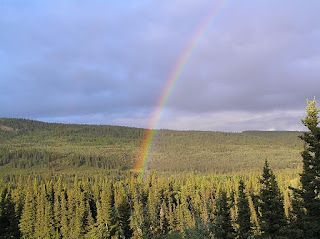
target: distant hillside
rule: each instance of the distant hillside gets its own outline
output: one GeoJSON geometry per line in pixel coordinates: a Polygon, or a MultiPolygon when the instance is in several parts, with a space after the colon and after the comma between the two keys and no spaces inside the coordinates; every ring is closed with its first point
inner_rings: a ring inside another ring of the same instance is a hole
{"type": "Polygon", "coordinates": [[[27,134],[31,132],[46,132],[52,136],[70,135],[74,135],[85,134],[89,137],[94,137],[100,135],[107,135],[115,137],[139,138],[142,131],[144,130],[142,129],[128,127],[116,126],[94,125],[89,125],[81,124],[83,125],[71,124],[51,123],[47,123],[39,121],[23,119],[9,118],[0,118],[0,131],[13,131],[11,130],[6,130],[5,127],[12,129],[17,132],[19,132],[19,135],[27,134]]]}
{"type": "MultiPolygon", "coordinates": [[[[61,171],[74,167],[77,168],[81,167],[132,170],[135,158],[138,153],[141,142],[145,133],[145,129],[118,126],[86,125],[47,123],[31,120],[8,118],[0,118],[0,162],[3,167],[17,168],[47,167],[61,171]]],[[[232,133],[201,131],[186,131],[158,130],[148,164],[148,168],[164,172],[173,172],[196,171],[206,173],[225,173],[255,171],[261,169],[263,162],[267,159],[274,169],[295,169],[300,165],[301,159],[300,155],[303,145],[298,137],[302,132],[274,131],[247,131],[240,133],[232,133]]]]}

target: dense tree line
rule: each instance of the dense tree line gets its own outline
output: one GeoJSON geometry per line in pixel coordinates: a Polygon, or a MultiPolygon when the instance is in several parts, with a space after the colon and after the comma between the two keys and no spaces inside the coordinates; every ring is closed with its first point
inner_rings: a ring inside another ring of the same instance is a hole
{"type": "Polygon", "coordinates": [[[100,168],[107,169],[107,170],[114,169],[119,169],[124,170],[132,168],[133,163],[133,159],[128,154],[122,153],[116,153],[105,155],[90,155],[64,154],[39,150],[32,148],[17,148],[13,149],[5,147],[0,149],[0,166],[4,166],[6,165],[12,168],[21,168],[19,169],[29,168],[37,166],[47,168],[49,168],[55,165],[72,165],[77,167],[84,166],[100,168]]]}
{"type": "Polygon", "coordinates": [[[193,174],[187,176],[166,178],[157,176],[156,172],[150,174],[144,179],[132,174],[101,177],[84,177],[80,178],[71,176],[57,177],[48,180],[44,177],[15,177],[2,181],[1,185],[0,212],[1,232],[2,238],[120,238],[238,238],[246,238],[250,237],[263,238],[285,238],[287,231],[291,232],[294,224],[290,224],[290,220],[285,213],[283,198],[274,175],[266,161],[260,181],[254,188],[248,178],[235,178],[231,180],[212,177],[200,177],[193,174]]]}
{"type": "MultiPolygon", "coordinates": [[[[196,171],[206,174],[214,173],[223,174],[230,174],[240,171],[260,171],[266,158],[272,164],[275,170],[282,169],[289,169],[295,172],[302,167],[299,153],[301,150],[302,144],[297,136],[303,134],[299,132],[272,132],[248,131],[241,133],[208,132],[200,131],[185,131],[157,130],[150,157],[149,165],[150,169],[174,174],[184,172],[196,171]]],[[[11,119],[1,118],[0,123],[0,145],[15,150],[19,148],[49,152],[60,155],[69,155],[99,158],[100,157],[113,158],[118,155],[128,155],[128,158],[134,159],[139,152],[141,143],[144,138],[145,130],[141,129],[117,126],[87,125],[59,124],[19,119],[11,119]]],[[[66,156],[64,161],[56,161],[55,166],[64,166],[63,162],[71,158],[66,156]]],[[[128,163],[127,167],[132,166],[128,163]]]]}
{"type": "Polygon", "coordinates": [[[8,164],[13,168],[29,168],[35,166],[40,166],[45,167],[43,166],[49,167],[50,163],[55,161],[58,157],[58,155],[54,153],[52,153],[45,151],[41,151],[34,149],[30,148],[24,149],[19,148],[19,149],[4,148],[0,148],[0,166],[3,166],[8,164]]]}
{"type": "MultiPolygon", "coordinates": [[[[300,183],[291,186],[289,196],[283,186],[279,186],[278,181],[282,176],[277,178],[266,159],[258,179],[255,174],[240,175],[216,175],[204,176],[198,173],[187,173],[179,175],[164,176],[150,170],[145,179],[132,171],[120,168],[122,161],[126,166],[131,156],[112,152],[107,155],[78,154],[43,150],[29,146],[10,147],[6,144],[0,148],[0,161],[2,168],[11,169],[24,164],[23,171],[30,167],[32,172],[19,175],[13,172],[0,179],[0,238],[222,238],[320,238],[320,130],[318,118],[319,109],[314,101],[308,101],[307,116],[302,122],[310,130],[302,134],[301,138],[305,144],[302,154],[303,167],[300,176],[300,183]],[[78,178],[77,173],[51,174],[37,174],[32,168],[38,166],[49,166],[56,163],[79,167],[86,166],[97,168],[114,169],[118,166],[118,170],[103,170],[107,175],[94,175],[94,171],[78,178]],[[103,166],[106,161],[111,164],[103,166]]],[[[12,124],[2,127],[3,135],[17,132],[13,123],[9,120],[12,124]]],[[[203,137],[203,134],[194,133],[194,138],[203,137]]],[[[176,132],[173,138],[180,137],[180,133],[176,132]]],[[[248,132],[256,137],[259,132],[248,132]]],[[[162,135],[175,132],[162,131],[162,135]]],[[[221,132],[221,139],[228,136],[221,132]]],[[[159,145],[167,143],[160,140],[159,145]]],[[[269,146],[276,147],[272,142],[269,146]]],[[[44,125],[40,127],[55,127],[44,125]]],[[[195,138],[191,142],[198,142],[195,138]]],[[[225,149],[222,145],[220,151],[225,149]]]]}
{"type": "Polygon", "coordinates": [[[20,136],[26,134],[32,134],[33,137],[39,138],[45,135],[42,133],[46,133],[51,136],[62,136],[75,135],[87,137],[95,137],[101,135],[105,137],[111,137],[121,139],[139,139],[144,134],[144,130],[138,128],[117,126],[97,125],[81,125],[71,124],[51,123],[47,123],[39,121],[23,119],[9,118],[0,118],[0,125],[6,127],[0,130],[0,134],[5,135],[11,135],[11,137],[15,137],[20,136]]]}
{"type": "Polygon", "coordinates": [[[106,177],[84,178],[80,180],[75,176],[70,184],[70,178],[58,178],[54,180],[35,179],[19,177],[2,185],[1,190],[1,203],[0,219],[3,238],[8,238],[10,234],[15,237],[32,238],[121,238],[161,238],[179,233],[187,237],[201,235],[205,238],[210,238],[214,235],[218,238],[235,238],[236,230],[241,234],[260,234],[259,229],[254,232],[251,227],[245,227],[240,221],[251,221],[251,211],[247,212],[240,210],[242,204],[248,203],[249,197],[244,191],[244,183],[240,184],[242,195],[238,195],[235,185],[222,185],[210,179],[205,180],[194,175],[180,179],[171,179],[159,178],[154,172],[145,179],[141,179],[133,175],[120,178],[112,177],[106,177]]]}

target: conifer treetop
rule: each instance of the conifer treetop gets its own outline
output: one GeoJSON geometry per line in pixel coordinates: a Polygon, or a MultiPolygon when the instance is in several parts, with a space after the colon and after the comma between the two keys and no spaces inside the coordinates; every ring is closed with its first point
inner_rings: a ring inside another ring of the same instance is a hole
{"type": "Polygon", "coordinates": [[[318,114],[320,110],[317,105],[316,99],[314,96],[314,99],[312,101],[308,99],[306,100],[308,105],[307,104],[306,110],[307,114],[306,118],[301,120],[303,124],[311,130],[317,127],[318,123],[318,114]]]}

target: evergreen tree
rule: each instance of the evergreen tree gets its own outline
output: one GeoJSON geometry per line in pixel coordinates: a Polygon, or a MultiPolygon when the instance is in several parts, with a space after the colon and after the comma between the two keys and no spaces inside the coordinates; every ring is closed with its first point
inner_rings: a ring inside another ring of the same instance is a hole
{"type": "Polygon", "coordinates": [[[25,200],[24,206],[23,208],[19,226],[22,234],[22,238],[34,238],[36,219],[36,206],[35,199],[36,199],[35,195],[35,191],[30,179],[29,179],[27,183],[28,184],[27,186],[25,200]]]}
{"type": "Polygon", "coordinates": [[[76,188],[79,186],[75,186],[75,190],[70,194],[69,203],[69,210],[70,208],[69,215],[69,222],[70,220],[69,229],[69,238],[77,238],[82,237],[85,231],[85,218],[86,204],[85,200],[84,193],[79,190],[81,188],[76,188]]]}
{"type": "Polygon", "coordinates": [[[296,193],[294,191],[294,193],[291,198],[289,194],[290,201],[290,205],[288,213],[288,217],[289,221],[288,225],[286,229],[286,235],[290,238],[298,239],[302,239],[305,238],[304,235],[304,223],[303,219],[305,215],[305,211],[303,207],[302,206],[302,200],[300,196],[296,193]]]}
{"type": "Polygon", "coordinates": [[[69,217],[68,206],[67,195],[67,191],[65,191],[61,193],[61,221],[60,219],[61,225],[60,232],[63,238],[69,238],[69,217]]]}
{"type": "Polygon", "coordinates": [[[159,217],[159,221],[161,233],[163,235],[167,234],[169,230],[169,221],[168,219],[169,215],[169,211],[167,206],[165,200],[163,200],[161,205],[159,217]]]}
{"type": "Polygon", "coordinates": [[[1,194],[0,201],[0,238],[18,238],[20,237],[20,233],[18,225],[18,219],[15,213],[15,206],[12,199],[11,194],[11,192],[6,188],[4,188],[1,194]]]}
{"type": "Polygon", "coordinates": [[[245,239],[252,235],[252,224],[250,219],[251,217],[251,213],[249,205],[248,197],[244,191],[245,189],[245,185],[243,180],[240,180],[239,185],[239,196],[237,205],[238,209],[238,213],[237,222],[239,226],[238,233],[238,238],[241,239],[245,239]]]}
{"type": "Polygon", "coordinates": [[[125,198],[123,198],[118,207],[118,217],[120,229],[120,234],[125,238],[131,238],[133,232],[130,226],[130,218],[131,212],[130,206],[128,202],[125,198]]]}
{"type": "Polygon", "coordinates": [[[160,232],[160,216],[159,218],[161,205],[160,197],[160,193],[158,190],[158,186],[156,182],[156,178],[155,175],[152,175],[152,185],[149,189],[148,192],[147,209],[146,207],[147,211],[148,220],[150,224],[150,229],[152,237],[156,237],[160,232]]]}
{"type": "Polygon", "coordinates": [[[315,98],[311,101],[307,100],[308,107],[306,108],[307,114],[306,118],[301,122],[310,130],[299,137],[306,143],[303,152],[301,153],[303,160],[303,171],[300,175],[301,189],[293,189],[295,196],[299,198],[294,202],[298,203],[300,201],[299,206],[303,208],[304,212],[301,216],[301,210],[295,210],[295,226],[302,225],[303,234],[304,238],[318,238],[320,234],[320,131],[318,117],[319,110],[315,98]]]}
{"type": "Polygon", "coordinates": [[[46,226],[46,222],[45,211],[46,203],[45,186],[43,185],[41,185],[41,187],[37,195],[36,196],[36,211],[35,230],[35,238],[43,238],[46,234],[47,230],[46,226]]]}
{"type": "MultiPolygon", "coordinates": [[[[128,191],[128,185],[117,183],[118,184],[114,184],[114,191],[115,195],[114,196],[115,200],[116,212],[117,229],[115,235],[117,235],[119,239],[120,238],[131,238],[133,234],[133,230],[131,230],[135,228],[129,225],[131,225],[133,217],[131,217],[132,211],[132,201],[130,187],[128,191]],[[131,219],[131,223],[130,222],[131,219]]],[[[132,189],[135,188],[136,183],[133,179],[130,183],[132,184],[132,189]]]]}
{"type": "Polygon", "coordinates": [[[24,184],[21,174],[18,179],[17,186],[16,191],[15,189],[15,194],[12,195],[13,201],[15,205],[15,210],[17,218],[20,219],[21,217],[23,207],[23,203],[25,200],[24,188],[24,184]]]}
{"type": "Polygon", "coordinates": [[[216,210],[214,214],[215,216],[215,221],[214,219],[215,226],[214,235],[215,233],[215,238],[224,239],[230,239],[235,238],[235,231],[233,227],[232,226],[232,222],[230,212],[230,206],[228,202],[229,198],[227,197],[227,193],[224,191],[222,191],[219,197],[216,202],[216,210]]]}
{"type": "Polygon", "coordinates": [[[283,197],[278,186],[275,176],[269,166],[267,161],[265,161],[265,165],[263,171],[262,178],[260,179],[261,187],[259,197],[259,211],[260,215],[259,219],[261,231],[263,236],[267,238],[277,238],[281,236],[281,233],[286,225],[286,218],[285,214],[284,207],[283,197]]]}
{"type": "Polygon", "coordinates": [[[62,219],[61,210],[62,212],[61,205],[61,198],[63,195],[62,189],[62,185],[61,178],[59,178],[55,186],[54,193],[54,201],[53,205],[54,209],[53,208],[54,214],[55,227],[60,230],[61,226],[62,228],[61,217],[62,219]]]}
{"type": "Polygon", "coordinates": [[[179,209],[180,213],[180,220],[182,225],[184,229],[191,228],[193,228],[195,225],[195,218],[193,212],[194,210],[193,203],[189,187],[190,187],[191,189],[192,185],[188,180],[186,186],[181,188],[180,207],[179,209]]]}
{"type": "Polygon", "coordinates": [[[116,219],[115,221],[116,214],[115,209],[114,188],[112,183],[107,182],[103,187],[101,193],[101,200],[98,200],[97,205],[97,228],[96,232],[99,237],[104,238],[110,238],[115,235],[117,228],[116,219]]]}
{"type": "Polygon", "coordinates": [[[168,225],[169,231],[174,231],[176,228],[177,224],[176,207],[174,203],[173,205],[173,203],[169,201],[168,208],[168,225]]]}

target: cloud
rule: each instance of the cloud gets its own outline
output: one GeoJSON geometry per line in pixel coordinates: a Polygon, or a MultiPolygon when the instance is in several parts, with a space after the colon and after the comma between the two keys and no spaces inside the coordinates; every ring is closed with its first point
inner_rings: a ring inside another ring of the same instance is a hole
{"type": "Polygon", "coordinates": [[[304,117],[304,111],[288,111],[284,112],[280,111],[273,111],[260,113],[243,111],[225,111],[223,112],[213,112],[201,114],[193,114],[182,112],[171,112],[171,114],[175,114],[175,121],[171,121],[171,118],[168,117],[163,120],[162,124],[167,126],[168,129],[191,130],[207,130],[240,132],[240,131],[251,130],[305,130],[305,127],[301,124],[300,119],[304,117]]]}
{"type": "MultiPolygon", "coordinates": [[[[64,1],[46,2],[34,0],[30,1],[9,1],[0,6],[1,19],[0,58],[1,67],[0,91],[1,117],[22,117],[50,121],[88,123],[121,124],[147,128],[149,118],[152,114],[172,72],[191,39],[219,1],[166,0],[162,1],[64,1]]],[[[300,112],[305,108],[305,98],[319,97],[320,80],[320,49],[317,44],[320,37],[320,24],[317,10],[320,6],[319,1],[310,1],[306,4],[300,1],[259,1],[247,0],[239,2],[230,0],[226,2],[225,7],[216,17],[209,30],[203,36],[187,65],[177,86],[169,100],[160,127],[176,129],[233,130],[276,128],[286,129],[297,128],[294,122],[298,117],[289,112],[300,112]],[[239,117],[240,111],[245,120],[227,124],[226,115],[239,117]]]]}

